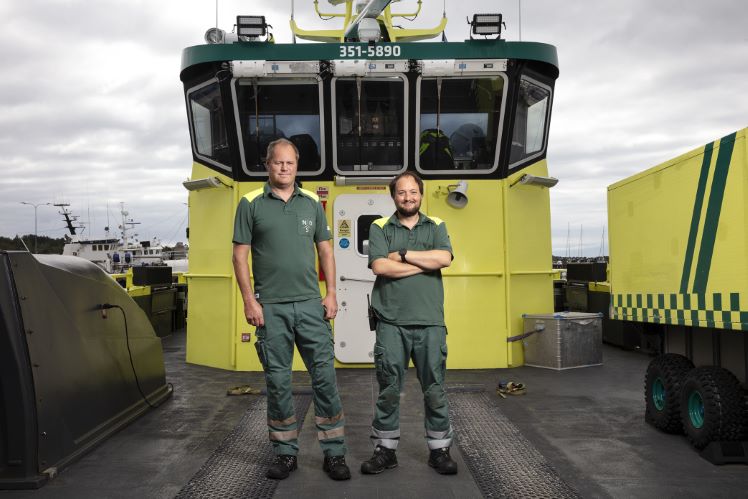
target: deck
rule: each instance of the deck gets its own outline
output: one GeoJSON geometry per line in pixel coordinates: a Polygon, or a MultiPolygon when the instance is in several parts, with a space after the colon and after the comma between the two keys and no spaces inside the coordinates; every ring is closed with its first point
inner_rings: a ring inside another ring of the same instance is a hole
{"type": "MultiPolygon", "coordinates": [[[[473,451],[492,472],[475,479],[468,468],[464,454],[456,445],[451,453],[461,468],[456,476],[439,476],[426,465],[427,451],[423,436],[422,404],[415,372],[410,372],[401,408],[402,437],[398,451],[399,467],[377,476],[363,476],[357,468],[370,456],[369,427],[377,391],[374,370],[338,370],[338,380],[346,416],[347,460],[354,476],[348,482],[334,482],[325,475],[313,425],[313,409],[308,410],[300,438],[299,468],[286,480],[277,483],[274,498],[343,498],[482,497],[479,480],[528,485],[504,489],[503,497],[532,497],[532,486],[539,478],[527,475],[526,455],[504,455],[501,462],[490,462],[501,441],[510,446],[515,438],[580,497],[743,497],[748,486],[748,469],[743,465],[713,466],[694,452],[684,437],[662,434],[644,423],[643,380],[649,356],[604,346],[604,365],[559,372],[529,367],[491,370],[449,371],[446,379],[456,400],[485,399],[495,417],[490,421],[476,419],[470,437],[483,434],[489,443],[473,451]],[[528,394],[500,399],[493,391],[499,379],[520,381],[528,386],[528,394]],[[512,435],[498,435],[493,424],[498,420],[510,422],[500,428],[512,430],[512,435]]],[[[69,467],[38,491],[0,491],[0,496],[12,498],[173,498],[179,493],[237,425],[257,395],[225,396],[228,387],[246,384],[264,388],[262,373],[229,372],[185,363],[185,335],[183,331],[163,339],[167,381],[174,385],[174,397],[133,423],[69,467]]],[[[310,383],[307,373],[295,373],[293,382],[302,389],[310,383]]],[[[265,425],[258,425],[256,432],[265,436],[265,425]]],[[[221,490],[213,490],[210,497],[223,497],[221,490]]]]}

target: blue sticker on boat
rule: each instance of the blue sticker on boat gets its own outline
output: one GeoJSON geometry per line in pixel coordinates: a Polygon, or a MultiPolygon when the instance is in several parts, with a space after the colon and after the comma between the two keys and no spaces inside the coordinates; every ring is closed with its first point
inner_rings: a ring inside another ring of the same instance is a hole
{"type": "Polygon", "coordinates": [[[347,249],[349,247],[350,243],[349,239],[345,238],[341,238],[339,242],[339,246],[343,249],[347,249]]]}

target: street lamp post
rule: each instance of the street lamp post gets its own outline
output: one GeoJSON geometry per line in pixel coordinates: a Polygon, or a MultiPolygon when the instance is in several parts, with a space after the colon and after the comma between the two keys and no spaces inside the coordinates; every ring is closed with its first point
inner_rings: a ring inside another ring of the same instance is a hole
{"type": "Polygon", "coordinates": [[[33,203],[22,201],[21,200],[21,204],[29,205],[34,207],[35,229],[34,252],[36,255],[37,251],[37,239],[38,235],[37,214],[37,207],[44,205],[51,205],[51,203],[33,203]]]}

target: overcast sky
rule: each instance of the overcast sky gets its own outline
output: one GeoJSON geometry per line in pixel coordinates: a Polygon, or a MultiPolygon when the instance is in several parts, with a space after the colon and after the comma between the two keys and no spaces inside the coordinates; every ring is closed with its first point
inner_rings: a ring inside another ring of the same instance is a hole
{"type": "MultiPolygon", "coordinates": [[[[86,234],[103,237],[109,205],[110,226],[116,227],[120,201],[139,225],[141,240],[157,236],[166,242],[184,240],[187,193],[180,183],[190,175],[191,157],[182,88],[179,76],[181,49],[203,42],[203,33],[216,22],[216,2],[191,0],[28,0],[0,2],[0,151],[2,158],[0,185],[0,236],[34,233],[34,208],[19,203],[67,202],[74,213],[91,222],[86,234]]],[[[558,48],[561,73],[556,88],[548,154],[549,170],[560,182],[551,192],[554,255],[600,255],[606,218],[606,189],[607,185],[748,125],[748,18],[743,1],[727,0],[700,2],[629,0],[522,0],[521,5],[521,40],[550,43],[558,48]]],[[[468,37],[466,17],[478,12],[502,11],[507,26],[503,38],[520,40],[519,1],[447,0],[447,39],[457,41],[468,37]]],[[[290,0],[225,0],[218,3],[218,26],[230,31],[238,14],[265,14],[278,42],[289,42],[290,0]]],[[[60,238],[65,232],[56,207],[38,207],[39,234],[60,238]]],[[[312,16],[312,0],[296,0],[296,21],[303,27],[326,26],[312,16]]],[[[411,25],[418,27],[437,25],[444,1],[423,0],[432,9],[411,25]]],[[[411,9],[416,0],[403,0],[397,10],[411,9]]],[[[331,9],[325,0],[319,6],[331,9]]]]}

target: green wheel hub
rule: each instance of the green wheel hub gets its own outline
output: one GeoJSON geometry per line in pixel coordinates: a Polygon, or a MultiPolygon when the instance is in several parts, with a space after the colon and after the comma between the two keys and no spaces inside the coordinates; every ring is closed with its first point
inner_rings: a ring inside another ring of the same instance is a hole
{"type": "Polygon", "coordinates": [[[654,381],[652,385],[652,396],[653,402],[657,410],[660,411],[665,408],[665,402],[666,392],[662,378],[657,377],[654,381]]]}
{"type": "Polygon", "coordinates": [[[704,403],[702,397],[698,391],[694,391],[689,395],[688,402],[688,412],[691,423],[693,427],[698,429],[702,427],[704,423],[704,403]]]}

